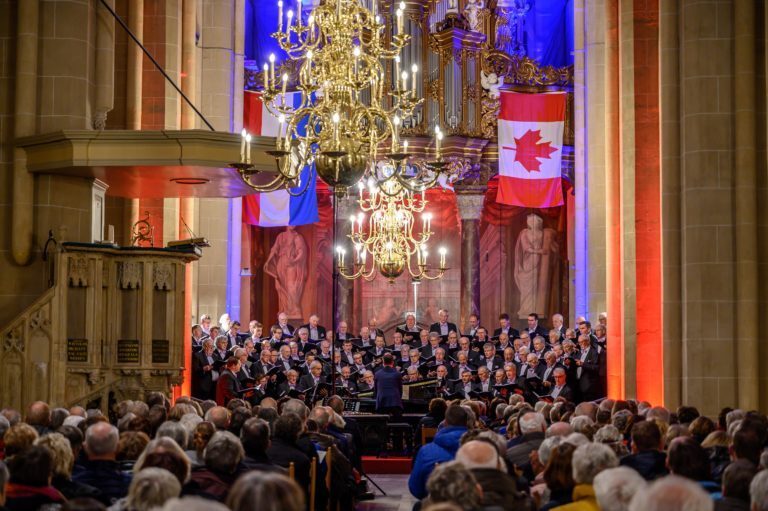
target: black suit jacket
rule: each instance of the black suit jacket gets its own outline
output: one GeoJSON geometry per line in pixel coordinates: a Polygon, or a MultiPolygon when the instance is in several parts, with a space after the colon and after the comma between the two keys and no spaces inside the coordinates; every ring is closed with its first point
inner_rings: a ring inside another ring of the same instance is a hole
{"type": "Polygon", "coordinates": [[[241,386],[237,376],[228,370],[223,370],[218,380],[216,390],[216,401],[218,406],[226,406],[228,402],[232,399],[240,397],[239,391],[241,390],[241,386]]]}
{"type": "MultiPolygon", "coordinates": [[[[579,369],[578,365],[575,370],[578,380],[578,389],[581,394],[582,398],[594,399],[599,395],[600,377],[599,356],[596,347],[590,347],[586,358],[581,366],[581,376],[578,377],[579,369]]],[[[577,357],[577,361],[581,358],[581,354],[577,357]]]]}
{"type": "MultiPolygon", "coordinates": [[[[282,338],[284,339],[288,339],[293,337],[296,331],[296,328],[292,325],[287,323],[286,327],[291,331],[287,333],[284,329],[282,333],[282,338]]],[[[279,327],[283,329],[279,324],[274,324],[273,327],[279,327]]]]}
{"type": "MultiPolygon", "coordinates": [[[[438,322],[431,324],[429,331],[431,332],[435,332],[439,335],[442,335],[439,322],[438,322]]],[[[457,333],[458,334],[459,333],[457,328],[455,324],[450,322],[447,323],[448,330],[449,334],[452,331],[457,333]]]]}
{"type": "MultiPolygon", "coordinates": [[[[326,337],[327,330],[324,326],[318,325],[317,327],[318,335],[319,339],[316,339],[319,341],[324,340],[326,337]]],[[[310,333],[310,337],[309,337],[311,340],[311,328],[309,324],[305,324],[298,328],[306,328],[309,333],[310,333]]]]}
{"type": "MultiPolygon", "coordinates": [[[[575,397],[574,391],[566,384],[561,390],[557,397],[559,398],[563,398],[569,401],[573,402],[575,397]]],[[[554,390],[554,387],[552,387],[552,390],[554,390]]]]}
{"type": "MultiPolygon", "coordinates": [[[[310,374],[308,374],[303,376],[299,379],[298,384],[299,388],[303,391],[313,388],[315,385],[313,376],[310,374]]],[[[325,382],[325,378],[321,375],[318,382],[322,383],[325,382]]]]}
{"type": "MultiPolygon", "coordinates": [[[[503,359],[497,355],[493,357],[492,372],[498,369],[503,368],[503,359]]],[[[477,367],[486,366],[487,368],[487,360],[484,355],[480,355],[480,356],[477,362],[477,367]]]]}
{"type": "Polygon", "coordinates": [[[213,375],[212,371],[204,372],[202,367],[209,365],[207,358],[203,352],[198,352],[193,355],[192,362],[192,367],[193,371],[192,378],[192,395],[198,399],[207,400],[215,398],[216,390],[216,386],[213,380],[213,375]]]}
{"type": "Polygon", "coordinates": [[[530,331],[529,333],[527,327],[524,331],[528,332],[531,339],[532,341],[536,336],[540,336],[543,337],[548,343],[548,337],[549,331],[545,328],[540,325],[538,325],[536,329],[532,334],[530,331]]]}
{"type": "MultiPolygon", "coordinates": [[[[459,393],[464,394],[464,383],[461,381],[455,383],[453,390],[454,393],[459,393]]],[[[478,392],[480,391],[478,386],[477,383],[472,382],[471,385],[471,391],[478,392]]]]}
{"type": "Polygon", "coordinates": [[[295,444],[288,443],[276,437],[267,450],[267,455],[272,462],[277,465],[287,469],[293,461],[295,470],[296,482],[307,492],[310,487],[310,459],[307,454],[295,444]]]}
{"type": "Polygon", "coordinates": [[[377,410],[396,408],[403,408],[402,401],[402,388],[403,384],[401,374],[393,367],[386,366],[376,373],[374,379],[374,384],[377,410]]]}
{"type": "MultiPolygon", "coordinates": [[[[508,335],[511,341],[514,339],[519,337],[519,332],[517,329],[513,328],[510,326],[508,329],[508,335]]],[[[502,332],[502,328],[498,328],[494,330],[493,337],[498,337],[502,332]]]]}

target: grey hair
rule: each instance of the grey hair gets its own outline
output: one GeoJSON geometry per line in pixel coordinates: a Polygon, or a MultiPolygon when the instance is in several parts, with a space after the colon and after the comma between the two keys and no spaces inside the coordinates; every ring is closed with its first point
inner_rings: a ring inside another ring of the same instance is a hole
{"type": "Polygon", "coordinates": [[[172,421],[166,421],[159,426],[155,436],[156,438],[167,437],[172,439],[183,449],[187,449],[188,437],[188,433],[186,428],[178,422],[172,421]]]}
{"type": "Polygon", "coordinates": [[[736,409],[731,411],[726,414],[726,428],[729,432],[732,424],[737,421],[744,419],[746,415],[744,411],[740,409],[736,409]]]}
{"type": "Polygon", "coordinates": [[[0,438],[1,440],[4,436],[6,432],[10,427],[10,422],[4,416],[0,415],[0,438]]]}
{"type": "Polygon", "coordinates": [[[753,511],[768,511],[768,470],[764,469],[754,477],[750,485],[750,491],[751,503],[753,511]]]}
{"type": "Polygon", "coordinates": [[[545,439],[540,445],[538,451],[538,457],[541,464],[546,466],[551,456],[552,450],[563,442],[563,438],[559,436],[552,436],[545,439]]]}
{"type": "Polygon", "coordinates": [[[221,503],[200,497],[187,496],[182,498],[175,498],[168,500],[161,509],[164,511],[230,511],[230,509],[221,503]]]}
{"type": "Polygon", "coordinates": [[[578,447],[574,452],[572,464],[572,473],[574,480],[577,484],[592,484],[594,477],[602,471],[606,469],[618,466],[618,458],[612,449],[604,444],[594,443],[588,443],[578,447]]]}
{"type": "Polygon", "coordinates": [[[569,421],[575,432],[582,433],[589,437],[588,433],[591,433],[591,429],[595,422],[588,416],[583,415],[581,416],[574,417],[569,421]]]}
{"type": "Polygon", "coordinates": [[[216,345],[218,345],[220,341],[224,341],[228,343],[229,341],[228,337],[225,335],[220,335],[218,336],[217,336],[215,341],[216,345]]]}
{"type": "Polygon", "coordinates": [[[100,456],[111,454],[117,451],[119,436],[118,428],[105,422],[99,422],[89,427],[86,431],[84,444],[86,451],[89,455],[100,456]]]}
{"type": "Polygon", "coordinates": [[[189,444],[190,439],[193,438],[195,430],[197,426],[200,422],[203,422],[203,418],[195,413],[188,413],[183,415],[179,421],[179,425],[183,426],[187,433],[187,443],[189,444]]]}
{"type": "Polygon", "coordinates": [[[241,443],[237,437],[228,431],[217,431],[211,438],[204,451],[203,457],[207,467],[217,472],[230,474],[234,473],[238,465],[244,456],[244,451],[241,443]]]}
{"type": "Polygon", "coordinates": [[[605,470],[594,477],[593,484],[596,498],[601,511],[627,511],[630,503],[635,494],[646,487],[646,482],[635,470],[628,467],[618,467],[605,470]]]}
{"type": "Polygon", "coordinates": [[[485,439],[493,443],[496,447],[502,460],[505,455],[507,451],[507,440],[501,435],[491,430],[485,430],[477,434],[476,439],[485,439]]]}
{"type": "Polygon", "coordinates": [[[518,424],[522,434],[537,432],[544,432],[546,428],[546,420],[542,414],[534,412],[524,413],[520,418],[518,424]]]}
{"type": "Polygon", "coordinates": [[[214,340],[209,337],[204,340],[202,344],[203,348],[207,347],[208,346],[213,346],[215,345],[214,340]]]}
{"type": "Polygon", "coordinates": [[[282,412],[283,414],[290,413],[296,414],[304,423],[309,415],[309,410],[305,403],[298,399],[291,399],[283,404],[282,412]]]}
{"type": "Polygon", "coordinates": [[[622,441],[622,436],[618,429],[614,426],[609,424],[602,427],[595,433],[594,437],[594,441],[598,443],[614,443],[622,441]]]}
{"type": "Polygon", "coordinates": [[[165,504],[168,500],[179,496],[181,492],[181,486],[177,478],[166,469],[154,467],[148,467],[133,475],[129,488],[126,500],[126,508],[138,511],[149,511],[165,504]]]}
{"type": "Polygon", "coordinates": [[[629,511],[714,511],[714,501],[701,487],[698,483],[686,478],[672,475],[658,480],[635,494],[629,506],[629,511]]]}

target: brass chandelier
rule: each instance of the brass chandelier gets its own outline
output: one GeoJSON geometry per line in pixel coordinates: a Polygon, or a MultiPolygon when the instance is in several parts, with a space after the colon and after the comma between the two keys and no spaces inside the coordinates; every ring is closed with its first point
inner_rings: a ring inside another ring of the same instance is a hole
{"type": "Polygon", "coordinates": [[[338,266],[340,275],[349,280],[360,278],[371,281],[376,275],[377,271],[391,282],[407,271],[413,282],[440,279],[446,271],[446,249],[441,247],[439,265],[435,272],[430,272],[427,243],[432,235],[431,226],[432,214],[424,212],[427,202],[423,189],[419,194],[405,189],[398,180],[388,179],[380,187],[375,180],[369,179],[367,197],[362,182],[358,184],[360,213],[350,217],[350,238],[354,247],[352,271],[346,267],[344,247],[337,247],[338,266]],[[421,230],[417,232],[415,213],[421,215],[421,230]],[[371,254],[371,265],[367,264],[367,254],[371,254]],[[417,257],[415,267],[412,263],[413,256],[417,257]],[[369,213],[367,221],[364,213],[369,213]]]}
{"type": "Polygon", "coordinates": [[[297,13],[289,9],[284,15],[282,0],[278,4],[279,23],[277,32],[272,35],[299,72],[294,88],[302,96],[298,106],[292,106],[287,99],[290,76],[286,73],[276,77],[274,53],[264,65],[262,100],[268,112],[278,120],[278,133],[274,150],[267,151],[276,161],[277,176],[267,184],[256,184],[251,178],[257,173],[249,158],[250,148],[241,152],[241,162],[233,164],[246,184],[256,191],[262,192],[285,188],[294,195],[304,193],[314,176],[301,180],[301,170],[314,163],[314,171],[340,195],[363,178],[372,178],[381,184],[390,179],[398,181],[399,187],[414,192],[432,187],[446,167],[440,155],[439,145],[442,134],[437,127],[434,160],[408,162],[407,141],[400,141],[400,128],[425,99],[417,97],[416,87],[419,70],[415,63],[410,70],[400,68],[400,54],[411,38],[403,29],[405,2],[400,2],[390,34],[373,1],[373,10],[362,7],[360,0],[324,0],[304,19],[300,0],[297,13]],[[388,175],[380,175],[381,161],[388,170],[388,175]]]}

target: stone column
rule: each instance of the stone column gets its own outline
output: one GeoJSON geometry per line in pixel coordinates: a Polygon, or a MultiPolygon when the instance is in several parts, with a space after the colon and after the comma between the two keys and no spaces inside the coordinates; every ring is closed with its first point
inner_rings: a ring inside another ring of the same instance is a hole
{"type": "MultiPolygon", "coordinates": [[[[127,78],[126,107],[127,129],[134,130],[140,130],[142,117],[142,82],[143,78],[142,51],[140,47],[128,38],[127,45],[127,78]]],[[[135,0],[129,3],[128,24],[131,31],[139,41],[143,42],[144,12],[144,0],[135,0]]]]}
{"type": "Polygon", "coordinates": [[[460,294],[460,323],[462,330],[468,323],[468,319],[471,314],[480,314],[480,222],[484,200],[484,187],[465,190],[457,190],[456,196],[459,215],[461,222],[461,258],[460,269],[461,273],[460,294]]]}
{"type": "MultiPolygon", "coordinates": [[[[334,261],[336,246],[341,246],[345,248],[347,252],[346,265],[351,266],[353,260],[352,247],[346,235],[349,233],[349,217],[358,211],[353,198],[349,197],[339,198],[333,197],[334,208],[336,208],[336,219],[334,237],[334,261]]],[[[340,321],[344,320],[350,323],[353,315],[354,306],[353,293],[354,287],[352,281],[339,276],[334,284],[336,287],[336,301],[334,315],[335,319],[334,326],[340,321]]]]}

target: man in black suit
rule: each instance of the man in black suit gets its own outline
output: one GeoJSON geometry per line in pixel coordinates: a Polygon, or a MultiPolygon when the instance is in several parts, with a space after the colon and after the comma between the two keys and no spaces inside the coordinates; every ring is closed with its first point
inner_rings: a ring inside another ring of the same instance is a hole
{"type": "Polygon", "coordinates": [[[345,321],[339,321],[337,328],[336,340],[340,341],[344,341],[344,340],[353,338],[353,335],[349,333],[348,328],[348,323],[345,321]]]}
{"type": "Polygon", "coordinates": [[[416,322],[416,316],[412,313],[407,313],[406,316],[405,324],[400,326],[395,330],[402,335],[404,342],[409,343],[419,336],[420,329],[416,322]]]}
{"type": "Polygon", "coordinates": [[[585,401],[591,401],[600,397],[600,393],[599,356],[597,348],[592,346],[590,336],[582,334],[579,338],[579,343],[581,351],[575,361],[576,369],[576,376],[580,398],[585,401]]]}
{"type": "Polygon", "coordinates": [[[202,345],[202,351],[195,353],[193,357],[192,395],[197,398],[203,400],[215,399],[216,387],[215,383],[219,376],[218,372],[215,371],[213,365],[215,360],[213,356],[214,346],[213,340],[207,338],[202,345]]]}
{"type": "Polygon", "coordinates": [[[310,459],[304,451],[298,446],[297,442],[304,426],[300,417],[293,413],[285,413],[276,420],[274,424],[271,446],[267,449],[267,455],[272,462],[286,469],[293,463],[294,467],[296,482],[308,493],[310,486],[310,459]]]}
{"type": "Polygon", "coordinates": [[[502,358],[498,356],[494,345],[490,343],[483,344],[483,354],[479,357],[478,367],[487,367],[491,372],[503,367],[503,362],[502,358]]]}
{"type": "Polygon", "coordinates": [[[564,319],[561,314],[557,313],[552,316],[552,320],[553,330],[557,331],[559,335],[560,341],[564,340],[565,336],[566,327],[564,325],[564,319]]]}
{"type": "Polygon", "coordinates": [[[309,320],[307,324],[301,326],[300,328],[307,328],[309,335],[309,340],[317,342],[325,339],[326,335],[326,327],[319,325],[319,318],[315,313],[309,317],[309,320]]]}
{"type": "Polygon", "coordinates": [[[498,337],[502,333],[506,333],[509,337],[513,339],[519,337],[519,331],[511,327],[510,322],[510,317],[508,313],[503,313],[499,315],[499,328],[495,329],[493,337],[498,337]]]}
{"type": "Polygon", "coordinates": [[[434,356],[437,349],[441,347],[441,337],[434,331],[429,333],[429,344],[420,350],[423,357],[428,358],[434,356]]]}
{"type": "Polygon", "coordinates": [[[481,366],[478,370],[477,392],[488,392],[492,394],[495,392],[493,387],[493,383],[491,380],[491,373],[486,366],[481,366]]]}
{"type": "Polygon", "coordinates": [[[296,329],[295,327],[288,323],[288,316],[283,312],[278,313],[278,322],[271,328],[278,327],[281,329],[281,334],[283,339],[292,338],[296,329]]]}
{"type": "Polygon", "coordinates": [[[370,392],[374,390],[375,381],[374,377],[374,373],[369,370],[365,370],[362,375],[362,381],[358,385],[358,392],[362,393],[365,392],[370,392]]]}
{"type": "Polygon", "coordinates": [[[242,344],[242,342],[239,336],[239,332],[241,324],[237,321],[233,321],[230,326],[230,328],[226,335],[228,339],[228,349],[231,350],[236,347],[242,344]]]}
{"type": "Polygon", "coordinates": [[[550,396],[554,399],[559,398],[563,398],[572,402],[574,401],[574,392],[566,383],[566,373],[565,368],[559,367],[554,370],[554,384],[551,388],[550,396]]]}
{"type": "Polygon", "coordinates": [[[449,316],[447,309],[439,309],[438,316],[439,320],[437,323],[433,323],[430,327],[430,332],[436,332],[440,336],[447,336],[450,331],[454,331],[458,333],[458,330],[455,324],[448,322],[449,316]]]}
{"type": "Polygon", "coordinates": [[[548,338],[548,330],[539,324],[539,318],[537,313],[529,313],[527,320],[527,332],[532,340],[536,338],[534,337],[540,336],[544,338],[548,338]]]}
{"type": "Polygon", "coordinates": [[[240,369],[240,361],[234,357],[229,357],[226,362],[226,368],[219,377],[216,388],[216,401],[218,406],[226,406],[231,399],[240,398],[240,393],[241,387],[237,375],[240,369]]]}
{"type": "Polygon", "coordinates": [[[278,386],[279,395],[287,395],[291,390],[298,391],[302,391],[301,387],[298,381],[299,377],[299,373],[294,368],[286,372],[286,380],[278,386]]]}
{"type": "Polygon", "coordinates": [[[468,319],[467,331],[463,335],[468,336],[466,337],[471,338],[476,337],[477,329],[481,327],[478,316],[475,314],[471,314],[468,319]]]}
{"type": "Polygon", "coordinates": [[[554,370],[558,367],[562,367],[557,361],[557,356],[553,351],[549,350],[544,355],[544,363],[542,366],[544,369],[541,377],[545,384],[549,383],[550,385],[554,384],[554,370]]]}
{"type": "Polygon", "coordinates": [[[324,383],[324,378],[322,374],[323,370],[323,365],[320,361],[315,361],[310,364],[310,373],[301,377],[299,384],[300,391],[305,391],[313,388],[320,383],[324,383]]]}
{"type": "Polygon", "coordinates": [[[476,384],[472,382],[472,374],[469,370],[465,370],[460,375],[461,379],[456,384],[453,390],[454,393],[458,393],[464,395],[465,398],[469,398],[469,393],[472,392],[477,391],[478,389],[476,384]]]}
{"type": "Polygon", "coordinates": [[[462,373],[466,371],[471,371],[475,369],[474,365],[470,362],[467,356],[464,352],[459,352],[456,357],[457,362],[454,367],[452,373],[451,377],[454,379],[459,379],[462,373]]]}
{"type": "Polygon", "coordinates": [[[383,368],[374,375],[374,392],[376,399],[376,410],[380,413],[387,413],[396,416],[400,416],[403,410],[402,397],[402,377],[397,369],[394,368],[394,359],[390,354],[383,356],[383,368]]]}
{"type": "Polygon", "coordinates": [[[253,375],[251,371],[252,363],[248,359],[248,352],[243,348],[236,348],[234,351],[233,356],[239,360],[241,365],[240,370],[237,374],[238,380],[242,387],[248,387],[252,383],[253,375]]]}
{"type": "Polygon", "coordinates": [[[251,372],[254,374],[260,373],[261,374],[265,374],[272,368],[271,359],[271,350],[268,348],[263,348],[260,354],[259,360],[253,363],[251,367],[251,372]]]}
{"type": "Polygon", "coordinates": [[[345,366],[341,368],[341,373],[338,379],[337,386],[345,388],[351,392],[356,393],[357,391],[357,385],[355,381],[351,377],[351,366],[345,366]]]}
{"type": "Polygon", "coordinates": [[[409,352],[409,361],[403,364],[403,369],[404,371],[411,367],[418,369],[421,364],[421,354],[420,350],[416,349],[411,349],[409,352]]]}

